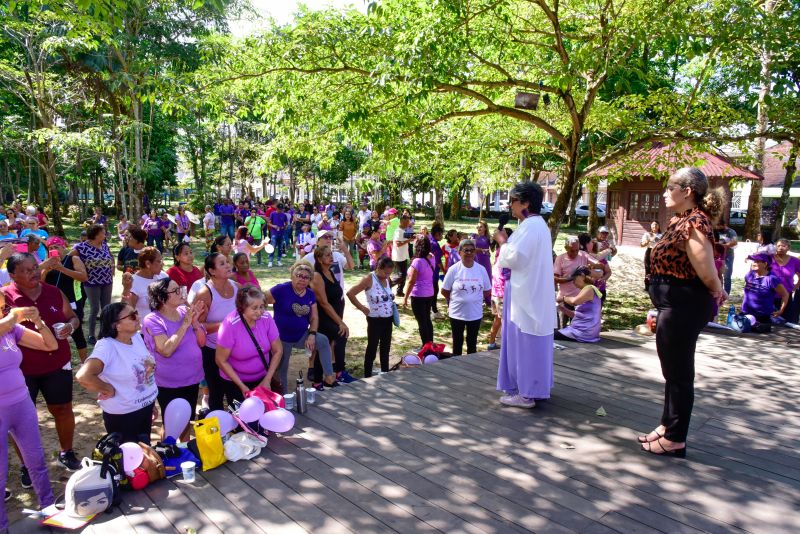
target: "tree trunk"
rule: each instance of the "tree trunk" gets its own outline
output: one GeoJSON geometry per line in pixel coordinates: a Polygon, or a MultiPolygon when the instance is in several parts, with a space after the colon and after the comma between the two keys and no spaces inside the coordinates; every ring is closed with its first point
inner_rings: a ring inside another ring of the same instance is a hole
{"type": "MultiPolygon", "coordinates": [[[[768,124],[767,107],[766,101],[769,97],[771,86],[771,67],[772,53],[765,48],[760,51],[761,68],[757,118],[757,133],[761,134],[766,132],[768,124]]],[[[745,226],[745,238],[755,241],[761,228],[762,194],[763,182],[755,179],[751,184],[751,190],[748,202],[748,208],[745,226]]],[[[756,139],[756,151],[759,173],[764,171],[765,147],[766,138],[762,136],[756,139]]],[[[774,9],[777,0],[767,0],[763,8],[770,15],[774,9]]]]}
{"type": "Polygon", "coordinates": [[[795,141],[790,148],[788,161],[786,165],[786,172],[780,198],[776,209],[775,218],[775,227],[773,233],[773,241],[778,239],[781,235],[784,215],[790,194],[791,187],[795,177],[796,170],[796,161],[800,152],[800,146],[795,141]]]}
{"type": "Polygon", "coordinates": [[[49,197],[52,212],[51,217],[54,233],[61,236],[65,235],[61,216],[60,203],[58,196],[58,190],[56,184],[56,175],[55,171],[56,159],[49,142],[46,140],[44,149],[45,163],[45,185],[49,197]]]}
{"type": "Polygon", "coordinates": [[[460,219],[460,209],[461,205],[460,196],[460,188],[457,188],[451,193],[450,220],[454,220],[456,221],[460,219]]]}
{"type": "Polygon", "coordinates": [[[434,196],[435,198],[434,203],[435,207],[434,218],[434,223],[439,225],[444,229],[444,212],[443,208],[444,202],[444,193],[441,186],[437,186],[434,190],[434,196]]]}
{"type": "Polygon", "coordinates": [[[565,165],[564,173],[559,179],[559,193],[554,204],[553,210],[548,220],[548,224],[551,234],[551,239],[554,243],[558,234],[569,203],[571,199],[572,193],[578,178],[577,167],[577,150],[573,150],[568,160],[565,165]]]}
{"type": "Polygon", "coordinates": [[[597,211],[597,185],[593,180],[589,185],[589,216],[587,222],[587,233],[592,236],[594,236],[599,226],[597,211]]]}

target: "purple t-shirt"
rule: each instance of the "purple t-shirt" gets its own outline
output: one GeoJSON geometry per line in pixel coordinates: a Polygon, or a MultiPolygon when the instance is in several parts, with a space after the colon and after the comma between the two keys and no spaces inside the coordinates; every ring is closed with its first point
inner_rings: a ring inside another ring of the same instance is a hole
{"type": "Polygon", "coordinates": [[[433,262],[432,258],[421,259],[423,258],[414,258],[410,266],[417,272],[416,281],[409,296],[416,297],[430,297],[434,295],[433,283],[434,269],[432,266],[433,262]]]}
{"type": "MultiPolygon", "coordinates": [[[[369,255],[370,267],[371,270],[375,270],[377,264],[377,260],[372,257],[371,253],[380,251],[382,247],[381,243],[372,239],[370,239],[367,243],[366,249],[369,255]]],[[[385,251],[384,253],[379,256],[378,260],[386,255],[385,251]]]]}
{"type": "MultiPolygon", "coordinates": [[[[242,381],[254,381],[263,378],[267,372],[256,347],[240,317],[236,310],[227,315],[220,325],[217,338],[217,346],[226,348],[231,350],[228,361],[242,381]]],[[[269,365],[271,342],[279,338],[278,329],[270,313],[265,312],[252,327],[252,331],[261,348],[269,365]]],[[[220,376],[227,380],[231,379],[220,369],[220,376]]]]}
{"type": "Polygon", "coordinates": [[[23,325],[15,324],[13,329],[0,337],[0,383],[4,384],[0,390],[0,405],[7,407],[30,398],[26,383],[20,367],[22,360],[22,352],[17,343],[21,338],[26,329],[23,325]]]}
{"type": "Polygon", "coordinates": [[[437,277],[441,265],[443,256],[443,252],[441,247],[438,241],[436,241],[433,237],[429,235],[429,239],[431,246],[431,252],[435,259],[435,270],[437,277]]]}
{"type": "Polygon", "coordinates": [[[312,290],[308,288],[302,297],[297,295],[293,289],[290,282],[285,282],[274,286],[269,290],[275,301],[273,306],[277,327],[282,341],[293,343],[299,340],[308,329],[310,322],[312,305],[316,303],[316,299],[312,290]]]}
{"type": "Polygon", "coordinates": [[[781,266],[773,259],[771,270],[772,274],[776,275],[780,280],[787,292],[791,293],[795,286],[795,275],[800,273],[800,258],[790,256],[786,265],[781,266]]]}
{"type": "Polygon", "coordinates": [[[270,234],[273,235],[279,232],[284,230],[287,225],[287,215],[284,213],[279,213],[276,211],[270,214],[270,223],[276,227],[274,228],[270,228],[270,234]]]}
{"type": "Polygon", "coordinates": [[[178,308],[181,318],[177,321],[169,321],[156,311],[146,315],[143,321],[142,333],[146,345],[156,362],[155,379],[157,387],[178,388],[198,384],[204,377],[201,348],[198,346],[195,332],[191,327],[187,330],[178,346],[170,357],[166,357],[157,351],[154,338],[159,335],[164,335],[168,338],[175,334],[179,329],[186,312],[186,307],[182,306],[178,308]]]}
{"type": "Polygon", "coordinates": [[[221,224],[233,224],[234,220],[234,213],[236,208],[232,204],[224,205],[224,204],[219,206],[219,210],[220,220],[221,224]]]}
{"type": "Polygon", "coordinates": [[[777,295],[775,288],[781,284],[780,279],[775,275],[770,273],[759,278],[754,271],[749,271],[745,276],[745,280],[744,297],[741,310],[746,314],[751,314],[757,316],[764,316],[771,315],[774,310],[774,301],[777,295]]]}

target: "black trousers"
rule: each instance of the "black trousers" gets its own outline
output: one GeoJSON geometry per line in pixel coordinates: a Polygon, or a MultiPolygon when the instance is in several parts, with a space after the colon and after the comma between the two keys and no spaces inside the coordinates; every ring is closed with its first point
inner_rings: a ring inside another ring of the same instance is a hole
{"type": "Polygon", "coordinates": [[[380,346],[380,364],[382,372],[389,372],[389,358],[393,325],[393,317],[367,317],[367,345],[364,360],[364,377],[372,377],[373,363],[380,346]]]}
{"type": "Polygon", "coordinates": [[[434,273],[433,284],[434,294],[432,298],[432,310],[435,314],[439,312],[437,303],[439,292],[439,286],[440,282],[438,270],[434,273]]]}
{"type": "Polygon", "coordinates": [[[224,379],[220,376],[219,369],[216,363],[215,358],[216,349],[205,346],[201,348],[203,359],[203,366],[205,378],[209,392],[208,404],[211,411],[224,409],[223,401],[225,392],[224,379]]]}
{"type": "Polygon", "coordinates": [[[403,261],[398,261],[394,263],[396,270],[397,276],[392,279],[391,284],[393,286],[398,286],[397,296],[401,297],[404,296],[404,292],[405,284],[407,277],[407,272],[409,263],[408,259],[403,261]]]}
{"type": "Polygon", "coordinates": [[[122,433],[122,442],[135,442],[142,441],[147,444],[150,444],[150,435],[152,424],[153,402],[142,408],[133,412],[122,414],[112,414],[104,412],[102,413],[105,428],[107,433],[117,432],[122,433]]]}
{"type": "Polygon", "coordinates": [[[653,276],[649,285],[649,293],[653,304],[659,312],[656,331],[656,346],[665,382],[664,393],[664,406],[660,423],[666,427],[665,439],[676,442],[686,442],[694,398],[694,369],[696,344],[699,334],[708,321],[712,310],[712,299],[706,287],[699,280],[689,281],[663,279],[653,276]]]}
{"type": "Polygon", "coordinates": [[[433,324],[431,318],[431,309],[435,295],[428,297],[417,297],[411,296],[411,305],[413,314],[417,322],[420,333],[420,337],[423,344],[433,341],[433,324]]]}
{"type": "Polygon", "coordinates": [[[452,331],[453,347],[453,356],[462,355],[465,328],[466,330],[467,354],[477,353],[477,338],[481,323],[481,319],[470,321],[459,320],[451,317],[450,322],[452,331]]]}
{"type": "MultiPolygon", "coordinates": [[[[228,406],[232,406],[233,401],[239,401],[240,403],[244,401],[244,395],[236,384],[232,381],[221,378],[223,394],[228,406]]],[[[264,378],[262,377],[261,379],[253,381],[243,381],[246,386],[251,390],[258,386],[264,378]]]]}

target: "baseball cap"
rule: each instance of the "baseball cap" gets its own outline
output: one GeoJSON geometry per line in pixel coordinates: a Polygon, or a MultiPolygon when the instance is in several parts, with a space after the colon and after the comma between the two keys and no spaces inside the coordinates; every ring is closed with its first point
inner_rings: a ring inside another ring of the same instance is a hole
{"type": "Polygon", "coordinates": [[[333,234],[331,231],[325,230],[321,230],[316,237],[318,241],[319,239],[327,236],[328,237],[333,238],[333,234]]]}
{"type": "Polygon", "coordinates": [[[598,229],[598,233],[609,233],[609,231],[608,227],[604,226],[602,226],[598,229]]]}
{"type": "Polygon", "coordinates": [[[748,260],[763,262],[767,263],[771,263],[771,256],[767,254],[763,253],[756,253],[748,256],[747,259],[748,260]]]}

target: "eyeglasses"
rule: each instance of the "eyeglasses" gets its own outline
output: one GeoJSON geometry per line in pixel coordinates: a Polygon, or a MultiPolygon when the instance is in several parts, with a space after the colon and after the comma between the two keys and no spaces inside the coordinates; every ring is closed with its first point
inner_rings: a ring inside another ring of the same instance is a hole
{"type": "Polygon", "coordinates": [[[460,251],[464,254],[474,254],[476,251],[476,249],[474,248],[465,248],[460,251]]]}
{"type": "Polygon", "coordinates": [[[130,318],[133,320],[138,320],[139,316],[139,314],[138,310],[133,310],[132,312],[127,315],[118,318],[117,322],[120,322],[125,319],[130,318]]]}
{"type": "Polygon", "coordinates": [[[311,276],[302,274],[295,273],[294,276],[299,279],[308,281],[311,280],[311,276]]]}
{"type": "Polygon", "coordinates": [[[185,290],[185,288],[181,286],[178,287],[172,290],[167,290],[166,293],[169,294],[183,294],[185,290]]]}

